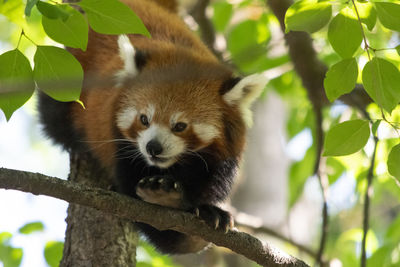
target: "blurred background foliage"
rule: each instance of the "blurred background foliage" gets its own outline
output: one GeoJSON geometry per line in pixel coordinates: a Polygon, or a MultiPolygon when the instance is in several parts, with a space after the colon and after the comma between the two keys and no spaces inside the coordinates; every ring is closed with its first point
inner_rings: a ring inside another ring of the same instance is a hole
{"type": "MultiPolygon", "coordinates": [[[[263,0],[213,0],[206,11],[215,29],[215,50],[241,74],[264,72],[271,80],[260,102],[267,102],[269,98],[280,103],[282,108],[273,112],[283,120],[284,128],[280,140],[274,140],[281,146],[289,163],[285,171],[287,183],[282,192],[285,206],[283,220],[272,226],[273,230],[291,239],[299,242],[313,251],[318,251],[321,222],[320,210],[322,205],[321,190],[315,185],[314,167],[317,155],[315,113],[303,85],[293,67],[278,20],[263,0]],[[295,217],[298,225],[308,215],[314,219],[314,224],[299,229],[310,237],[305,239],[299,238],[302,234],[290,229],[289,219],[295,217]],[[304,205],[306,210],[300,216],[293,213],[297,206],[304,205]],[[311,201],[316,212],[309,214],[306,198],[311,201]]],[[[327,158],[325,169],[329,182],[328,209],[330,222],[324,258],[333,267],[347,267],[359,266],[361,249],[364,196],[367,188],[367,175],[373,150],[373,138],[370,137],[366,146],[357,153],[345,156],[327,158]]],[[[397,105],[390,115],[373,103],[366,108],[372,121],[382,120],[375,132],[379,140],[376,157],[369,231],[366,244],[369,267],[391,267],[400,266],[400,193],[399,180],[388,173],[387,162],[389,151],[400,142],[396,127],[400,121],[400,109],[397,105]]],[[[22,0],[0,0],[0,52],[16,49],[22,29],[37,44],[59,45],[47,36],[41,24],[42,16],[34,5],[30,17],[24,16],[26,2],[22,0]]],[[[369,20],[366,36],[371,47],[379,49],[373,53],[386,59],[399,68],[400,64],[399,52],[393,49],[400,44],[399,32],[386,29],[376,17],[374,9],[362,11],[369,20]]],[[[0,231],[0,266],[8,267],[21,266],[24,250],[15,245],[14,239],[21,235],[34,235],[47,229],[40,221],[27,223],[14,233],[0,231]]],[[[185,264],[185,258],[172,258],[161,255],[143,241],[138,248],[138,267],[196,266],[185,264]]],[[[332,126],[347,120],[362,118],[360,111],[339,101],[335,101],[323,109],[323,128],[325,132],[332,126]]],[[[318,54],[318,58],[329,67],[340,61],[340,57],[329,43],[327,25],[312,34],[314,47],[318,54]]],[[[231,254],[223,249],[213,249],[203,255],[197,266],[257,266],[242,259],[237,259],[232,264],[231,254]]],[[[315,259],[292,243],[260,233],[253,229],[248,229],[292,254],[312,263],[315,259]]],[[[62,241],[44,240],[43,255],[48,266],[57,266],[62,252],[62,241]]],[[[21,110],[29,116],[16,115],[10,120],[35,120],[34,96],[21,110]]],[[[22,38],[18,48],[32,62],[36,47],[28,39],[22,38]]],[[[361,82],[361,69],[369,60],[361,45],[355,53],[359,69],[357,81],[361,82]]],[[[193,5],[193,1],[182,1],[184,5],[182,14],[189,26],[199,32],[199,28],[187,12],[193,5]]],[[[351,7],[351,1],[331,1],[334,16],[345,7],[351,7]]],[[[28,132],[27,137],[33,149],[46,150],[39,137],[32,138],[28,132]]],[[[0,115],[0,131],[7,132],[5,117],[0,115]]],[[[247,192],[247,202],[252,203],[252,192],[247,192]]],[[[268,219],[263,218],[262,225],[270,225],[268,219]]],[[[7,214],[0,214],[1,220],[7,220],[7,214]]],[[[28,264],[31,260],[25,258],[26,266],[34,266],[28,264]]],[[[265,132],[261,134],[267,138],[270,133],[265,132]]],[[[5,160],[0,166],[7,167],[5,160]]],[[[275,121],[270,122],[273,130],[275,121]]],[[[385,1],[399,4],[399,1],[385,1]]],[[[3,138],[0,143],[9,142],[3,138]]],[[[8,151],[0,151],[5,156],[8,151]]],[[[357,1],[358,4],[370,1],[357,1]]],[[[266,186],[260,182],[260,187],[266,186]]]]}

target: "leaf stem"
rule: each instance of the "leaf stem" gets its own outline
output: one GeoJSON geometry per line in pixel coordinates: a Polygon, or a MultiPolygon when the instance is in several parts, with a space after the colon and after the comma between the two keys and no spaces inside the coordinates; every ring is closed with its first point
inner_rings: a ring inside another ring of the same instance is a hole
{"type": "Polygon", "coordinates": [[[361,31],[363,37],[364,45],[365,43],[365,47],[364,49],[366,50],[368,57],[369,60],[371,60],[371,57],[369,51],[370,46],[368,44],[367,40],[362,24],[361,19],[359,15],[358,10],[357,8],[354,0],[351,0],[355,10],[359,24],[360,25],[361,31]]]}
{"type": "Polygon", "coordinates": [[[36,46],[38,46],[30,37],[26,35],[26,34],[22,29],[21,37],[22,35],[27,39],[33,44],[36,46]]]}
{"type": "Polygon", "coordinates": [[[17,47],[16,47],[18,50],[23,34],[24,36],[24,31],[22,28],[21,33],[19,37],[18,44],[17,42],[17,47]]]}
{"type": "Polygon", "coordinates": [[[397,48],[380,48],[376,49],[370,46],[369,47],[370,49],[375,52],[382,51],[390,50],[394,50],[397,48]]]}

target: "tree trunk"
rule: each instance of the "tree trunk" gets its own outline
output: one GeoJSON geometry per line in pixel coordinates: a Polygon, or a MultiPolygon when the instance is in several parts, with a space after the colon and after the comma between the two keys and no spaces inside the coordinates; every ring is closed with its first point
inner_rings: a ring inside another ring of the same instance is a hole
{"type": "MultiPolygon", "coordinates": [[[[68,209],[67,226],[63,256],[60,267],[78,267],[82,266],[86,267],[97,266],[135,266],[136,260],[136,247],[138,243],[138,235],[134,228],[132,222],[120,219],[112,215],[90,208],[74,204],[70,204],[68,209]]],[[[111,189],[112,182],[106,171],[102,170],[90,156],[85,154],[71,154],[70,159],[70,173],[69,178],[71,181],[106,189],[111,189]]]]}

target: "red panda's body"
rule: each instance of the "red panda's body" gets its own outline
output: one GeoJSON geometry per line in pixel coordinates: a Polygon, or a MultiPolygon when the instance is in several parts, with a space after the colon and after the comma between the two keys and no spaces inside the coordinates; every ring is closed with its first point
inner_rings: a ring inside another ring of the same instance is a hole
{"type": "MultiPolygon", "coordinates": [[[[142,20],[153,38],[136,35],[120,36],[100,35],[90,30],[87,52],[76,49],[69,49],[81,63],[85,72],[85,82],[81,97],[86,109],[75,103],[59,103],[41,94],[39,106],[42,121],[49,136],[69,150],[80,151],[89,149],[91,153],[116,180],[117,191],[152,203],[195,212],[209,224],[227,230],[231,224],[229,213],[213,206],[225,199],[229,193],[244,146],[245,132],[245,120],[249,115],[249,106],[265,85],[264,78],[254,75],[240,80],[232,75],[231,71],[218,61],[202,42],[190,31],[173,11],[176,7],[174,1],[124,0],[142,20]],[[111,77],[115,83],[90,87],[88,81],[95,77],[111,77]]],[[[137,225],[160,250],[169,253],[193,252],[203,248],[207,242],[172,231],[158,231],[145,223],[137,225]]]]}

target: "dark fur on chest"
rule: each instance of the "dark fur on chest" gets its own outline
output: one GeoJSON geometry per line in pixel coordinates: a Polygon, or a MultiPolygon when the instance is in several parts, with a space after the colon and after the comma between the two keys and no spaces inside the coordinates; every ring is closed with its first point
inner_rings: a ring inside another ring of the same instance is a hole
{"type": "Polygon", "coordinates": [[[137,155],[140,153],[134,145],[118,144],[116,159],[117,158],[116,170],[117,186],[119,192],[136,198],[135,189],[138,183],[142,178],[161,175],[171,176],[183,186],[185,206],[189,208],[204,204],[215,204],[226,199],[231,189],[238,163],[236,159],[231,158],[223,160],[218,160],[209,153],[200,150],[197,155],[186,155],[177,163],[167,169],[162,169],[148,165],[143,157],[137,155]]]}

